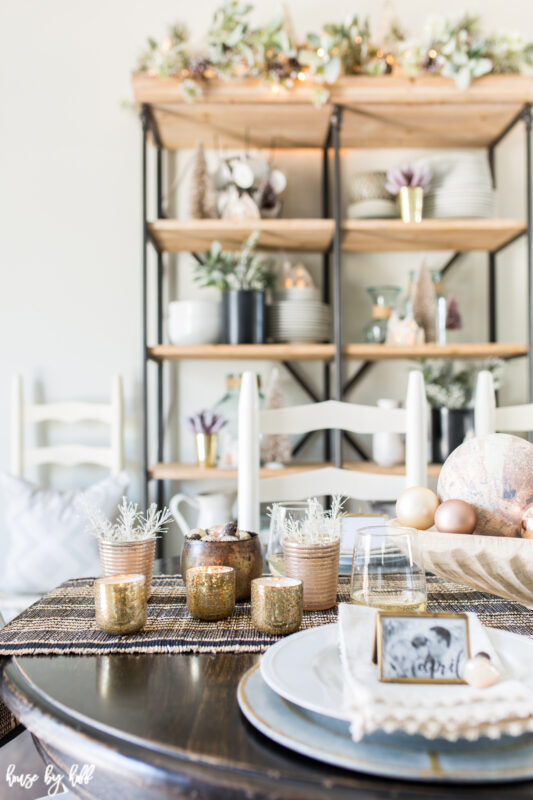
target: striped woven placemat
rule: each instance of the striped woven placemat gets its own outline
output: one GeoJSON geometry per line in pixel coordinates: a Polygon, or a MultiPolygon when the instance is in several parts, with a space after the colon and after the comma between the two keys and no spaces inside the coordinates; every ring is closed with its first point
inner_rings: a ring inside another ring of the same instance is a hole
{"type": "MultiPolygon", "coordinates": [[[[148,605],[148,621],[142,632],[124,637],[112,636],[99,631],[94,621],[93,579],[78,579],[67,582],[45,596],[0,631],[0,656],[23,655],[102,655],[116,653],[213,653],[221,652],[250,653],[263,651],[278,638],[257,632],[251,625],[249,603],[238,603],[231,617],[217,622],[203,622],[191,618],[186,608],[184,584],[179,576],[158,576],[153,578],[151,598],[148,605]]],[[[533,636],[533,613],[518,604],[429,576],[428,581],[428,610],[456,612],[475,611],[485,624],[533,636]]],[[[302,629],[334,622],[337,618],[337,608],[321,612],[304,612],[302,629]]],[[[349,599],[349,578],[342,576],[339,580],[338,600],[343,603],[349,599]]]]}

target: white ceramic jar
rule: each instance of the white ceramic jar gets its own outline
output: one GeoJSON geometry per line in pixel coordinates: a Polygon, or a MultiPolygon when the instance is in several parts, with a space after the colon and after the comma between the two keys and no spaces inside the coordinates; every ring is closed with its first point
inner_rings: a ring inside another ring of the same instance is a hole
{"type": "Polygon", "coordinates": [[[196,345],[215,344],[220,341],[222,324],[222,307],[220,302],[213,301],[182,300],[169,303],[168,316],[168,336],[171,343],[177,345],[196,345]]]}
{"type": "MultiPolygon", "coordinates": [[[[373,435],[373,460],[379,465],[383,467],[391,467],[397,464],[403,463],[405,459],[405,446],[402,434],[396,433],[378,432],[373,435]]],[[[399,401],[392,399],[385,398],[377,400],[377,407],[385,409],[396,409],[400,405],[399,401]]]]}

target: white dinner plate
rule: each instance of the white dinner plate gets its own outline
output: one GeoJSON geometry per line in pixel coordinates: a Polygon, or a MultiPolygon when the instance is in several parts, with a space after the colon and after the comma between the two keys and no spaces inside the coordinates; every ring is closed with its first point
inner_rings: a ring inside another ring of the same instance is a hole
{"type": "MultiPolygon", "coordinates": [[[[481,739],[474,743],[461,741],[454,743],[437,740],[428,741],[422,737],[398,733],[392,734],[376,733],[356,743],[352,740],[347,722],[333,719],[303,709],[288,702],[271,690],[263,680],[260,669],[255,665],[243,676],[238,686],[237,697],[240,709],[249,722],[265,736],[290,750],[329,764],[363,773],[399,779],[444,783],[491,783],[524,780],[533,777],[533,734],[517,738],[503,737],[499,740],[481,739]]],[[[273,783],[272,795],[276,794],[273,783]]]]}
{"type": "MultiPolygon", "coordinates": [[[[279,641],[273,645],[263,654],[260,665],[262,677],[272,690],[290,702],[310,711],[339,720],[349,719],[343,707],[342,682],[342,671],[338,645],[338,623],[334,623],[298,632],[279,641]]],[[[533,672],[528,665],[533,664],[533,641],[520,635],[492,628],[485,629],[507,672],[523,681],[533,688],[533,672]]]]}

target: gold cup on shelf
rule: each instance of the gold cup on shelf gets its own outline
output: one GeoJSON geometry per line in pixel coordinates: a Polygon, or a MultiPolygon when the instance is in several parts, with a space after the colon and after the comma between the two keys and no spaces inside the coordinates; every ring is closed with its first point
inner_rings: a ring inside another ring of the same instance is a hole
{"type": "Polygon", "coordinates": [[[398,195],[398,202],[402,221],[407,223],[411,222],[420,223],[422,220],[424,196],[424,190],[421,186],[415,187],[402,186],[398,195]]]}
{"type": "Polygon", "coordinates": [[[186,576],[186,593],[187,607],[191,616],[201,620],[214,621],[225,618],[232,614],[235,603],[235,571],[232,567],[224,566],[199,566],[187,569],[186,576]]]}
{"type": "Polygon", "coordinates": [[[196,459],[198,467],[216,467],[217,453],[218,437],[216,433],[195,433],[195,439],[196,459]]]}
{"type": "Polygon", "coordinates": [[[303,608],[303,582],[298,579],[280,576],[259,577],[251,582],[251,616],[253,626],[261,632],[271,635],[287,635],[299,629],[301,623],[303,608]]]}
{"type": "Polygon", "coordinates": [[[147,615],[146,580],[144,574],[122,574],[95,579],[94,587],[96,624],[100,629],[109,634],[116,635],[125,635],[141,630],[146,623],[147,615]]]}

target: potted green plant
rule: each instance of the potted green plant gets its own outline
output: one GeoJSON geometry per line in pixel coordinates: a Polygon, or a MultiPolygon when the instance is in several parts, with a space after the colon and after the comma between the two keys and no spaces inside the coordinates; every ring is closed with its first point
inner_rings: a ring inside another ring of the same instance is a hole
{"type": "Polygon", "coordinates": [[[213,286],[222,291],[222,339],[227,344],[264,343],[266,338],[266,291],[273,283],[273,274],[270,263],[254,252],[260,234],[253,232],[246,241],[239,252],[223,252],[220,242],[214,241],[209,250],[205,252],[203,262],[196,265],[195,279],[204,287],[213,286]]]}
{"type": "Polygon", "coordinates": [[[431,409],[431,459],[433,463],[443,463],[447,458],[474,430],[474,418],[473,407],[475,388],[478,371],[485,370],[492,372],[495,388],[499,388],[502,384],[504,363],[500,360],[493,360],[489,362],[460,362],[448,360],[430,360],[423,362],[422,368],[427,399],[431,409]]]}

